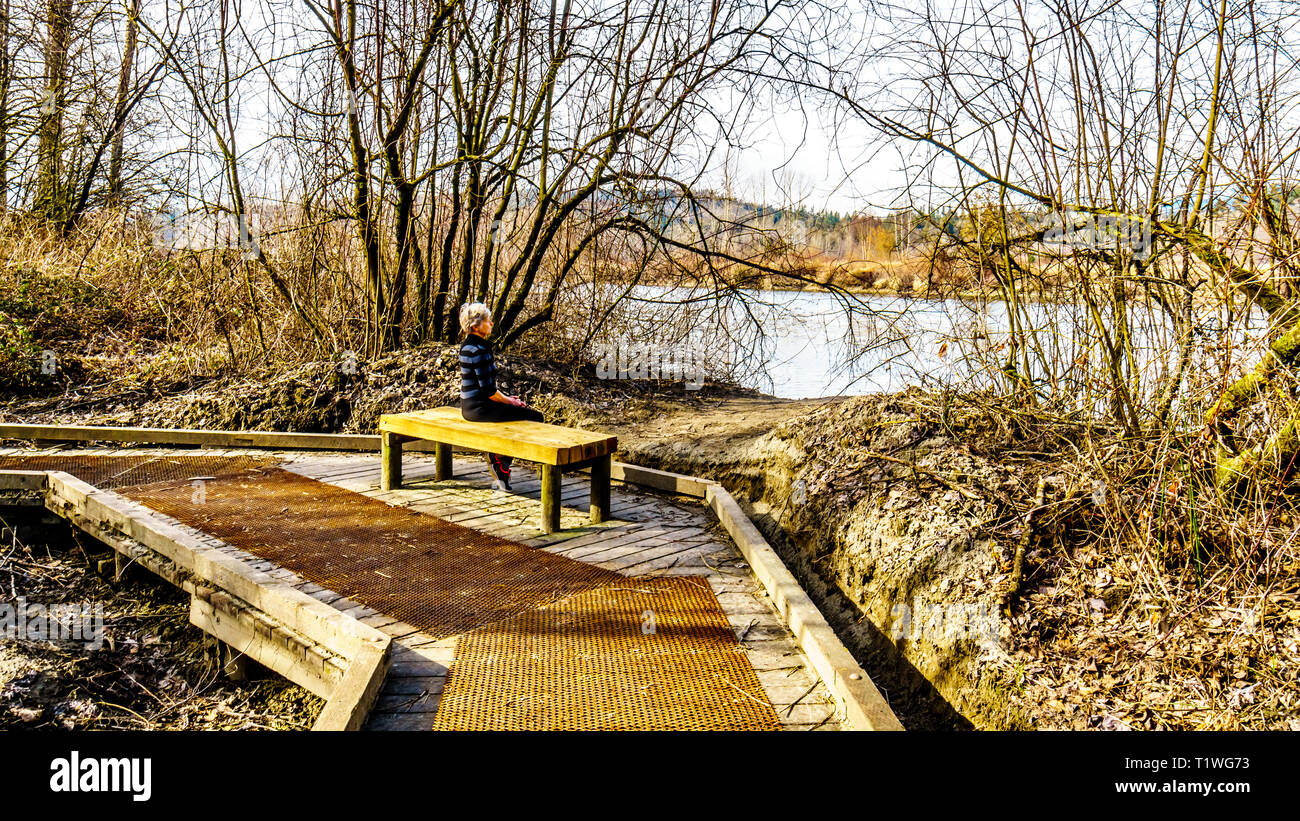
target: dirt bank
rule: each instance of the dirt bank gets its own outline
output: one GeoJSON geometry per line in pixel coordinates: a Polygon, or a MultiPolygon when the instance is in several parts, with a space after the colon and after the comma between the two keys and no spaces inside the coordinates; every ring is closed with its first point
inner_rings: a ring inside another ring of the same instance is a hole
{"type": "MultiPolygon", "coordinates": [[[[374,433],[380,414],[458,403],[457,346],[431,344],[364,362],[352,360],[312,362],[282,370],[273,367],[231,375],[181,377],[157,359],[142,360],[134,370],[119,371],[130,363],[117,363],[113,382],[72,384],[56,395],[0,395],[0,420],[14,421],[242,430],[249,429],[313,432],[374,433]]],[[[595,367],[497,355],[502,389],[531,398],[536,406],[559,420],[583,413],[602,413],[614,418],[648,400],[666,400],[688,409],[721,398],[750,397],[761,400],[762,394],[734,386],[706,385],[702,390],[687,390],[682,383],[597,379],[595,367]]]]}

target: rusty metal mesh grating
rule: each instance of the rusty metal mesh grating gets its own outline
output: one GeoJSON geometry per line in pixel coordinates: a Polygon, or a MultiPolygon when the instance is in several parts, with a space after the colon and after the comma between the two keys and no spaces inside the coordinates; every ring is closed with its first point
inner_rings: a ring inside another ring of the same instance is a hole
{"type": "Polygon", "coordinates": [[[708,584],[704,580],[684,576],[624,580],[481,628],[458,639],[453,663],[434,722],[434,730],[776,730],[778,718],[708,584]]]}
{"type": "Polygon", "coordinates": [[[278,464],[275,459],[243,456],[182,455],[170,454],[129,456],[55,453],[51,454],[16,455],[0,456],[0,470],[30,470],[67,472],[101,489],[116,489],[159,482],[186,482],[197,479],[210,479],[252,474],[278,464]]]}
{"type": "Polygon", "coordinates": [[[108,456],[88,454],[37,454],[0,457],[0,469],[62,470],[101,488],[114,490],[165,515],[293,571],[311,581],[438,637],[450,636],[622,577],[615,573],[376,500],[278,468],[274,458],[173,455],[108,456]]]}
{"type": "Polygon", "coordinates": [[[119,492],[153,509],[293,571],[311,581],[439,638],[459,634],[488,622],[508,618],[524,610],[621,578],[618,574],[373,499],[277,468],[244,477],[231,477],[205,482],[201,496],[189,482],[158,484],[123,489],[119,492]]]}

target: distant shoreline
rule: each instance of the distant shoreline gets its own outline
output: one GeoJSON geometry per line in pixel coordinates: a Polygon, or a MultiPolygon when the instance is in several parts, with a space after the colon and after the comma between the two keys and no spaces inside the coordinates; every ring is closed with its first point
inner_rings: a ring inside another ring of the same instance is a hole
{"type": "MultiPolygon", "coordinates": [[[[998,302],[1006,302],[1007,298],[1001,290],[995,287],[982,289],[938,287],[931,289],[913,287],[905,290],[890,284],[883,287],[864,286],[859,283],[830,281],[815,283],[792,280],[769,279],[739,284],[735,289],[743,291],[771,291],[805,293],[831,293],[833,289],[857,296],[861,296],[938,301],[947,300],[998,302]]],[[[1060,304],[1071,301],[1064,292],[1056,298],[1042,289],[1026,289],[1018,293],[1018,299],[1026,302],[1060,304]]],[[[656,287],[687,287],[710,288],[711,283],[697,282],[693,286],[678,282],[652,281],[639,282],[641,286],[656,287]]]]}

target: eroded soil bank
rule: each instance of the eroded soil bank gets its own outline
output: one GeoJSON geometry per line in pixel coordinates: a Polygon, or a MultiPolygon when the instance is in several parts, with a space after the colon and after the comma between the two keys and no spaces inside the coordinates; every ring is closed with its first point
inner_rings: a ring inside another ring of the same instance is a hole
{"type": "MultiPolygon", "coordinates": [[[[1300,672],[1300,621],[1294,552],[1276,555],[1266,585],[1234,575],[1230,585],[1216,568],[1164,562],[1158,554],[1108,539],[1096,524],[1132,503],[1129,488],[1105,486],[1098,465],[1079,448],[1079,428],[1028,420],[985,397],[946,397],[918,392],[846,399],[785,401],[719,385],[692,393],[679,385],[597,380],[593,369],[500,356],[506,390],[522,394],[554,421],[616,432],[624,460],[719,480],[741,499],[883,691],[908,728],[1300,728],[1294,683],[1300,672]]],[[[455,348],[428,346],[368,363],[313,363],[288,373],[255,374],[182,385],[155,376],[114,386],[0,405],[0,418],[15,421],[372,433],[379,414],[455,403],[455,348]]]]}

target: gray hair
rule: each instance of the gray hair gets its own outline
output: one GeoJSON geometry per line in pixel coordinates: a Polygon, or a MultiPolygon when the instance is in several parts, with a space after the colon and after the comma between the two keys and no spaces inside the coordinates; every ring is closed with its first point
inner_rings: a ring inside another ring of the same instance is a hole
{"type": "Polygon", "coordinates": [[[480,302],[468,303],[461,306],[459,316],[462,332],[467,334],[484,320],[491,317],[491,311],[487,305],[480,302]]]}

